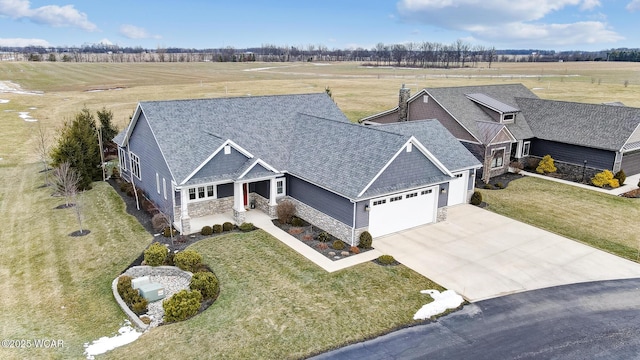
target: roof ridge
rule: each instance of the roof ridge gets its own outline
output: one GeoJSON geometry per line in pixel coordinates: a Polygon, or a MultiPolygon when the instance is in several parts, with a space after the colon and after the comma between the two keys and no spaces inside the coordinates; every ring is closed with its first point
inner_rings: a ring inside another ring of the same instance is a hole
{"type": "Polygon", "coordinates": [[[205,98],[189,99],[179,99],[157,100],[143,100],[138,102],[139,104],[148,103],[160,103],[183,102],[196,102],[212,100],[233,99],[246,99],[265,98],[282,97],[303,96],[307,96],[327,94],[324,92],[318,92],[316,93],[285,94],[255,95],[235,96],[209,97],[205,98]]]}

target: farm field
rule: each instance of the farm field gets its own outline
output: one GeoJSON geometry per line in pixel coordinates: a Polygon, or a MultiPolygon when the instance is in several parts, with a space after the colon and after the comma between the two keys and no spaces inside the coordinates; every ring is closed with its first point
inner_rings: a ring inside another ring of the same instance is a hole
{"type": "MultiPolygon", "coordinates": [[[[0,358],[82,358],[83,344],[104,336],[114,335],[125,317],[112,299],[109,283],[153,240],[134,219],[125,213],[123,203],[106,183],[94,183],[94,189],[81,196],[86,226],[92,233],[79,239],[67,236],[78,227],[71,209],[53,209],[64,201],[50,196],[35,150],[35,129],[42,125],[53,140],[62,124],[85,106],[93,112],[104,107],[114,112],[114,124],[123,129],[139,101],[150,100],[323,92],[329,86],[336,102],[352,121],[397,105],[398,89],[404,83],[414,93],[424,87],[476,85],[521,82],[543,98],[597,103],[615,101],[640,107],[640,63],[496,63],[475,68],[444,70],[420,69],[368,68],[355,63],[320,64],[308,63],[64,63],[0,62],[0,183],[0,213],[4,217],[0,238],[4,249],[0,267],[0,334],[4,338],[40,338],[65,340],[63,349],[0,349],[0,358]]],[[[401,266],[392,270],[366,264],[334,274],[324,274],[271,238],[258,235],[248,243],[232,237],[237,246],[229,247],[214,239],[197,245],[228,291],[218,304],[190,322],[158,328],[132,344],[107,355],[110,359],[144,355],[162,358],[198,358],[214,338],[222,357],[234,358],[233,341],[241,341],[239,355],[251,354],[264,345],[263,357],[299,357],[363,337],[369,337],[412,322],[411,317],[425,298],[415,292],[434,284],[401,266]],[[302,314],[312,316],[310,322],[284,328],[282,318],[302,314]],[[277,339],[284,335],[295,340],[287,345],[278,344],[277,339]],[[264,269],[263,273],[248,271],[253,266],[264,269]],[[326,304],[311,295],[325,295],[326,304]],[[249,301],[252,306],[240,306],[241,299],[249,301]],[[247,255],[259,251],[257,260],[247,255]],[[311,303],[311,314],[303,310],[311,303]],[[251,241],[262,243],[258,250],[251,241]],[[233,331],[225,332],[227,324],[233,331]]]]}

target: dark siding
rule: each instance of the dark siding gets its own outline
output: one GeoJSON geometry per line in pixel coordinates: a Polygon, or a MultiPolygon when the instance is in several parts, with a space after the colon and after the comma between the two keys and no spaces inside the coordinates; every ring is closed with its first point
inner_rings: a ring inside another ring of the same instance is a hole
{"type": "Polygon", "coordinates": [[[632,153],[623,154],[621,168],[627,176],[634,175],[640,173],[640,150],[632,153]]]}
{"type": "Polygon", "coordinates": [[[256,178],[272,175],[274,174],[270,170],[265,169],[262,165],[258,164],[257,164],[243,177],[247,179],[256,178]]]}
{"type": "Polygon", "coordinates": [[[449,183],[442,183],[436,191],[438,191],[438,208],[441,208],[447,206],[448,199],[448,195],[449,183]]]}
{"type": "Polygon", "coordinates": [[[379,189],[394,188],[402,184],[408,185],[418,183],[426,178],[442,175],[442,171],[435,166],[429,159],[416,148],[414,147],[411,152],[407,152],[403,149],[401,153],[396,158],[374,182],[368,190],[369,191],[379,189]]]}
{"type": "Polygon", "coordinates": [[[582,166],[587,159],[587,167],[612,170],[615,159],[615,152],[579,146],[538,139],[532,139],[530,151],[530,155],[541,157],[549,154],[554,160],[582,166]]]}
{"type": "Polygon", "coordinates": [[[372,120],[371,121],[383,124],[390,123],[394,123],[399,121],[399,114],[397,110],[382,116],[376,118],[372,120]]]}
{"type": "MultiPolygon", "coordinates": [[[[171,208],[171,201],[172,197],[171,190],[171,178],[169,170],[156,142],[143,112],[141,113],[129,141],[129,150],[139,157],[140,161],[140,165],[141,181],[134,176],[134,181],[136,185],[142,189],[147,195],[161,210],[166,207],[171,208]],[[162,185],[162,178],[165,179],[167,187],[167,200],[164,199],[162,185]],[[160,194],[158,194],[156,184],[156,173],[159,173],[160,183],[160,194]]],[[[128,164],[127,168],[131,167],[128,164]]]]}
{"type": "Polygon", "coordinates": [[[230,197],[234,195],[233,183],[228,183],[224,184],[221,184],[217,186],[217,197],[220,198],[230,197]]]}
{"type": "Polygon", "coordinates": [[[353,204],[347,199],[334,193],[330,192],[291,175],[287,175],[287,181],[288,195],[350,226],[352,226],[353,220],[353,204]]]}
{"type": "Polygon", "coordinates": [[[235,173],[247,160],[248,158],[238,151],[231,147],[231,151],[230,154],[224,154],[224,149],[221,150],[206,164],[194,175],[194,178],[222,175],[235,173]]]}
{"type": "Polygon", "coordinates": [[[270,191],[270,181],[268,180],[264,180],[266,181],[262,181],[254,183],[254,187],[255,186],[253,191],[258,194],[267,199],[269,199],[270,191]]]}
{"type": "Polygon", "coordinates": [[[369,214],[366,210],[365,212],[365,206],[371,201],[367,200],[365,201],[361,201],[357,203],[356,208],[356,224],[355,228],[360,228],[365,227],[369,225],[369,214]]]}

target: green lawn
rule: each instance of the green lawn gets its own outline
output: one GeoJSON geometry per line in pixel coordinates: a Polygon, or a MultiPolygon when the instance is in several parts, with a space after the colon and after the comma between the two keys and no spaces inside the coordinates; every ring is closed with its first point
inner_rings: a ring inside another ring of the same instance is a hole
{"type": "Polygon", "coordinates": [[[489,210],[579,241],[634,261],[640,261],[638,255],[640,244],[640,235],[638,231],[638,219],[640,219],[640,199],[629,199],[536,178],[526,177],[509,183],[505,190],[480,190],[483,196],[483,200],[489,204],[489,210]]]}

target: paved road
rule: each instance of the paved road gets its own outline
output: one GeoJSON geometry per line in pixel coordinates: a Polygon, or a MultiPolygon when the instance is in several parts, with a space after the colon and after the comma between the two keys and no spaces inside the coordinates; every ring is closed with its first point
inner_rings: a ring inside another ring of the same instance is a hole
{"type": "Polygon", "coordinates": [[[465,306],[462,310],[444,317],[433,323],[402,330],[362,343],[353,345],[320,355],[313,359],[519,359],[640,359],[640,278],[576,284],[525,292],[482,301],[465,306]]]}

